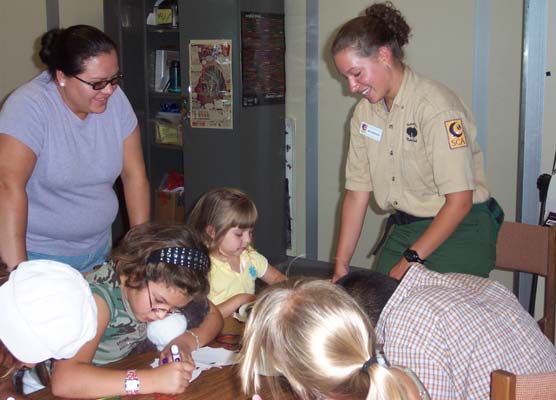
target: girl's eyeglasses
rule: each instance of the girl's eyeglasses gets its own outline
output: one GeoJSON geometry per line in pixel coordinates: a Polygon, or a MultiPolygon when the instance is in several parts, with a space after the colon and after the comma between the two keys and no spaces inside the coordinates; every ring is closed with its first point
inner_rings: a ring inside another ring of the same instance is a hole
{"type": "Polygon", "coordinates": [[[98,91],[103,89],[109,84],[112,86],[117,86],[123,78],[123,74],[119,73],[119,74],[108,80],[104,80],[95,82],[90,82],[82,79],[75,75],[73,77],[82,82],[90,86],[93,90],[98,91]]]}
{"type": "Polygon", "coordinates": [[[153,304],[149,285],[149,281],[147,281],[146,284],[151,311],[156,315],[161,318],[163,318],[171,314],[182,314],[181,310],[176,308],[172,309],[168,309],[159,307],[154,307],[153,304]]]}

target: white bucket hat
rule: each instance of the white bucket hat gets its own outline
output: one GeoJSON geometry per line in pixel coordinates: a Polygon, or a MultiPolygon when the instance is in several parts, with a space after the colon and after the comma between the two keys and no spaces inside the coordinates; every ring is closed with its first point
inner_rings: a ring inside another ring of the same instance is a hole
{"type": "Polygon", "coordinates": [[[64,359],[73,357],[84,344],[95,337],[97,329],[97,307],[87,282],[79,272],[68,265],[59,262],[46,260],[34,260],[20,263],[16,269],[10,273],[8,281],[0,287],[0,339],[15,358],[24,363],[38,363],[50,358],[64,359]]]}

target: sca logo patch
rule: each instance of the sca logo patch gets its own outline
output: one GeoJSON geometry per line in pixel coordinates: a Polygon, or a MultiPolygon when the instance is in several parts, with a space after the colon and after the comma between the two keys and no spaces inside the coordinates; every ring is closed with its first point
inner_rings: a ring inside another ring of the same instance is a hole
{"type": "Polygon", "coordinates": [[[467,140],[464,131],[463,124],[461,119],[455,119],[453,120],[445,121],[445,126],[447,133],[449,145],[450,149],[455,149],[467,146],[467,140]]]}

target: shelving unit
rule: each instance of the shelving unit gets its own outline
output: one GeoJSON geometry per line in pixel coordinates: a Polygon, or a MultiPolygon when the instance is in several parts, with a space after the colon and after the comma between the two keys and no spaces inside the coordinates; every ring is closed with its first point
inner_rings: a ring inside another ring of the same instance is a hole
{"type": "Polygon", "coordinates": [[[188,209],[202,193],[214,187],[236,187],[246,192],[256,204],[259,212],[259,219],[255,232],[255,247],[273,263],[278,263],[286,259],[285,231],[286,197],[284,165],[285,161],[285,104],[279,102],[248,107],[242,104],[242,17],[247,13],[284,15],[284,0],[204,0],[200,1],[178,0],[179,23],[177,28],[146,25],[147,15],[153,10],[154,0],[104,0],[105,30],[118,43],[120,50],[120,63],[124,76],[123,87],[137,114],[141,125],[146,164],[152,189],[157,187],[164,173],[174,169],[185,175],[185,205],[188,209]],[[225,129],[192,127],[189,119],[183,122],[183,147],[155,143],[154,119],[163,102],[184,102],[190,107],[189,88],[193,83],[189,82],[189,45],[192,40],[228,40],[231,44],[231,68],[233,128],[225,129]],[[158,49],[179,50],[182,94],[154,92],[152,85],[152,53],[158,49]]]}
{"type": "Polygon", "coordinates": [[[174,103],[181,105],[184,99],[181,93],[157,92],[154,88],[154,72],[152,64],[155,60],[155,52],[159,49],[180,51],[180,37],[179,28],[168,26],[152,26],[146,24],[148,14],[153,11],[155,0],[104,0],[105,31],[118,43],[120,54],[120,67],[125,76],[122,85],[137,115],[142,133],[142,143],[147,171],[152,191],[152,200],[154,200],[154,191],[160,183],[165,173],[173,170],[183,173],[184,162],[182,145],[161,144],[156,142],[155,118],[163,103],[174,103]]]}

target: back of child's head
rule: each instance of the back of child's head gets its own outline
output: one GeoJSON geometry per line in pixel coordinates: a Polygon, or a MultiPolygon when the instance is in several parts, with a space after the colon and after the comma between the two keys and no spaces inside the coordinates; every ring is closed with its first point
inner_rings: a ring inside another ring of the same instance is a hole
{"type": "Polygon", "coordinates": [[[258,217],[257,209],[253,201],[244,193],[238,189],[230,188],[215,188],[203,194],[196,203],[189,215],[188,219],[188,223],[201,237],[211,253],[216,250],[229,229],[236,227],[244,229],[254,227],[258,217]]]}
{"type": "Polygon", "coordinates": [[[137,289],[144,287],[148,281],[164,283],[168,286],[180,289],[187,295],[198,299],[206,296],[209,290],[208,273],[210,266],[210,261],[207,250],[200,238],[190,229],[184,225],[146,223],[131,228],[113,251],[111,257],[115,264],[117,273],[126,277],[126,286],[137,289]]]}
{"type": "MultiPolygon", "coordinates": [[[[256,302],[246,326],[244,335],[240,371],[243,387],[246,393],[256,392],[260,386],[260,374],[285,377],[296,394],[302,399],[336,398],[404,399],[404,391],[386,368],[379,366],[376,360],[374,331],[366,315],[352,298],[341,288],[327,281],[310,279],[297,279],[277,284],[262,292],[256,302]]],[[[274,391],[280,379],[271,379],[271,385],[274,391]]]]}
{"type": "Polygon", "coordinates": [[[344,288],[349,295],[351,295],[367,315],[373,325],[376,325],[383,310],[390,298],[397,288],[399,282],[385,274],[367,269],[352,271],[338,280],[336,283],[344,288]]]}

